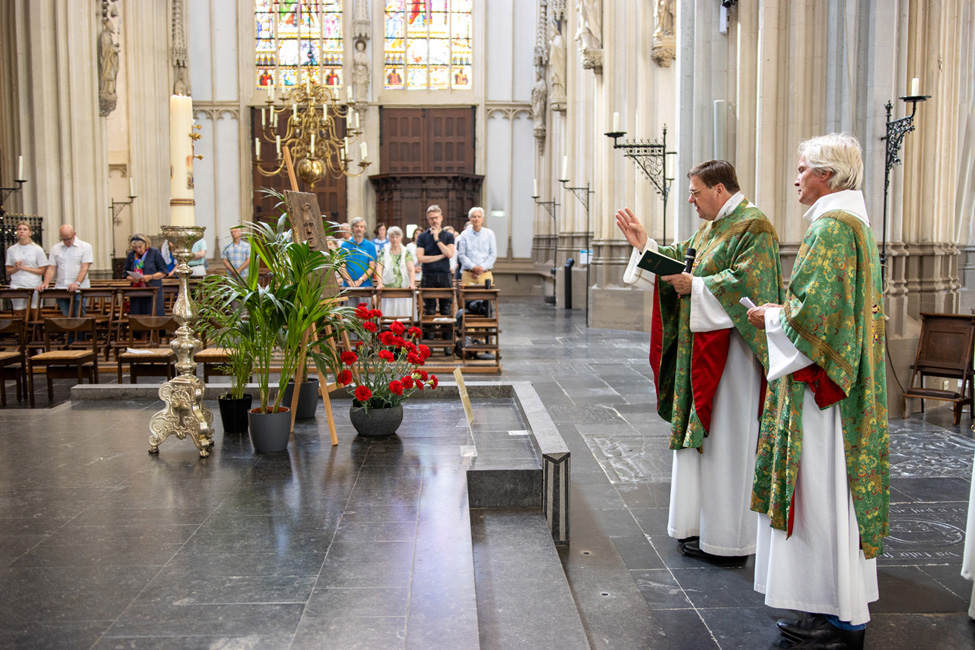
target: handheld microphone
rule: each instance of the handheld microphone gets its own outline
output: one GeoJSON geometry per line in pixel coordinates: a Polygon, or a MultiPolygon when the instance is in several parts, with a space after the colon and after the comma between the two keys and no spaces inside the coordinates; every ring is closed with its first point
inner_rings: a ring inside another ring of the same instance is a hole
{"type": "Polygon", "coordinates": [[[685,255],[685,265],[684,272],[691,273],[696,256],[696,249],[692,248],[688,248],[685,255]]]}

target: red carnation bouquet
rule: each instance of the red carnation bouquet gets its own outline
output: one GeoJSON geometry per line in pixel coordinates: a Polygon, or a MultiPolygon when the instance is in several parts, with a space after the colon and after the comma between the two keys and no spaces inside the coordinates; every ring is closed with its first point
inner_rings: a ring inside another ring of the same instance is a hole
{"type": "Polygon", "coordinates": [[[384,331],[380,325],[382,314],[379,310],[370,309],[364,304],[359,304],[354,313],[356,318],[362,321],[363,337],[354,350],[343,352],[340,358],[344,369],[336,376],[339,384],[354,386],[354,406],[366,409],[396,407],[415,392],[437,387],[439,379],[421,368],[425,363],[430,354],[430,349],[425,345],[415,343],[421,336],[421,331],[415,327],[406,328],[401,322],[393,322],[384,331]]]}

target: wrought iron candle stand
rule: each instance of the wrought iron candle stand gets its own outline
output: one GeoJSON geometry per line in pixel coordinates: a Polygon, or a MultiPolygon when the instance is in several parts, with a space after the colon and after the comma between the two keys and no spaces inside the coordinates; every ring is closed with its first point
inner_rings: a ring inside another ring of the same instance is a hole
{"type": "Polygon", "coordinates": [[[881,270],[883,278],[886,279],[887,260],[886,252],[887,234],[887,214],[890,173],[894,165],[902,162],[898,156],[906,133],[916,130],[913,121],[916,111],[918,102],[926,101],[931,95],[912,95],[900,97],[901,100],[912,105],[911,115],[891,121],[891,115],[893,106],[891,100],[885,105],[886,113],[886,134],[882,139],[886,141],[882,238],[882,245],[880,255],[881,270]]]}
{"type": "Polygon", "coordinates": [[[623,149],[625,157],[633,159],[652,183],[655,190],[663,199],[663,234],[662,243],[666,244],[666,220],[669,191],[674,178],[667,176],[667,156],[676,155],[676,151],[667,151],[667,128],[664,124],[661,142],[651,141],[630,141],[618,142],[619,138],[627,134],[622,131],[605,132],[606,136],[613,138],[614,144],[614,149],[623,149]]]}
{"type": "Polygon", "coordinates": [[[110,206],[112,230],[112,260],[114,261],[116,257],[115,238],[114,233],[117,226],[121,225],[122,221],[120,215],[125,208],[133,203],[136,196],[130,195],[128,201],[117,201],[113,199],[110,206]]]}
{"type": "Polygon", "coordinates": [[[591,274],[590,269],[592,261],[590,212],[590,195],[596,193],[591,189],[591,185],[588,181],[585,186],[575,187],[568,186],[569,179],[561,179],[564,189],[571,191],[584,207],[586,214],[586,233],[585,237],[586,241],[587,260],[586,271],[586,326],[590,327],[590,310],[589,306],[591,279],[591,274]]]}
{"type": "Polygon", "coordinates": [[[192,245],[204,236],[205,228],[200,226],[162,226],[163,235],[174,244],[174,256],[178,262],[176,269],[180,282],[179,294],[173,309],[174,318],[180,325],[171,345],[177,356],[176,368],[179,375],[161,386],[159,396],[165,403],[165,407],[150,419],[149,454],[158,453],[160,446],[171,434],[182,440],[190,436],[199,451],[201,457],[208,457],[213,444],[212,412],[203,405],[205,383],[195,375],[197,364],[193,357],[202,344],[193,330],[198,314],[187,283],[191,272],[188,263],[192,257],[192,245]]]}
{"type": "Polygon", "coordinates": [[[3,205],[9,196],[15,192],[20,191],[26,180],[15,180],[16,187],[0,187],[0,221],[6,215],[6,211],[4,210],[3,205]]]}

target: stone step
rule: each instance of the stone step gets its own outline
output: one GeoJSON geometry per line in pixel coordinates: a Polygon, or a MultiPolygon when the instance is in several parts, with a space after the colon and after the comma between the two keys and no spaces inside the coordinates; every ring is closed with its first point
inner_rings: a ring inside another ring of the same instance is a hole
{"type": "Polygon", "coordinates": [[[590,644],[547,522],[540,509],[472,509],[471,522],[480,649],[485,650],[504,650],[512,648],[532,648],[557,647],[561,650],[589,650],[590,644]]]}

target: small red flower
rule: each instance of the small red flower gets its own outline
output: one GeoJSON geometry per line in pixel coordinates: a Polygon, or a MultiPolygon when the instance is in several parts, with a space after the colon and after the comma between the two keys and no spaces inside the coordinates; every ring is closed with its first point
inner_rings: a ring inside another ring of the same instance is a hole
{"type": "Polygon", "coordinates": [[[368,317],[371,319],[378,319],[382,318],[382,313],[380,310],[372,309],[370,311],[369,309],[368,317]]]}
{"type": "Polygon", "coordinates": [[[405,330],[405,326],[399,321],[395,321],[390,324],[390,330],[395,334],[400,335],[404,334],[405,330]]]}
{"type": "Polygon", "coordinates": [[[420,379],[425,381],[428,379],[428,375],[426,371],[422,370],[418,370],[415,374],[419,375],[420,379]]]}
{"type": "Polygon", "coordinates": [[[416,345],[409,341],[406,341],[404,347],[410,352],[417,353],[418,351],[416,345]]]}
{"type": "Polygon", "coordinates": [[[435,375],[431,375],[430,378],[430,385],[432,389],[435,389],[438,385],[438,379],[435,375]]]}
{"type": "Polygon", "coordinates": [[[365,319],[369,317],[370,310],[365,303],[359,303],[355,310],[355,316],[362,319],[365,319]]]}
{"type": "Polygon", "coordinates": [[[421,391],[423,390],[424,386],[423,382],[418,380],[415,384],[417,388],[421,391]]]}
{"type": "Polygon", "coordinates": [[[378,331],[378,327],[375,322],[367,321],[363,323],[363,328],[368,331],[374,333],[378,331]]]}
{"type": "Polygon", "coordinates": [[[412,377],[408,375],[401,378],[401,382],[403,386],[407,389],[412,389],[414,385],[414,381],[412,377]]]}
{"type": "Polygon", "coordinates": [[[393,344],[398,347],[405,347],[406,343],[406,341],[402,338],[394,335],[393,340],[393,344]]]}
{"type": "Polygon", "coordinates": [[[404,391],[404,386],[400,381],[394,380],[389,383],[389,388],[392,393],[398,396],[402,395],[404,391]]]}
{"type": "Polygon", "coordinates": [[[366,403],[372,396],[372,392],[368,387],[360,385],[356,387],[354,393],[356,400],[362,403],[366,403]]]}
{"type": "Polygon", "coordinates": [[[396,337],[390,332],[384,330],[379,336],[379,340],[383,345],[390,346],[394,345],[396,337]]]}
{"type": "Polygon", "coordinates": [[[411,327],[408,331],[408,335],[413,338],[419,338],[423,335],[420,329],[416,327],[411,327]]]}
{"type": "Polygon", "coordinates": [[[430,357],[431,352],[430,348],[426,345],[421,344],[418,349],[420,356],[425,360],[430,357]]]}
{"type": "Polygon", "coordinates": [[[352,373],[348,370],[341,370],[336,377],[337,383],[346,385],[351,384],[353,380],[352,373]]]}
{"type": "Polygon", "coordinates": [[[346,365],[352,365],[359,359],[355,352],[351,351],[346,351],[341,354],[340,360],[346,365]]]}
{"type": "Polygon", "coordinates": [[[395,359],[394,355],[390,351],[386,350],[380,350],[377,354],[378,357],[392,363],[395,359]]]}
{"type": "Polygon", "coordinates": [[[408,353],[407,359],[410,364],[416,365],[420,365],[423,363],[423,359],[416,353],[408,353]]]}

